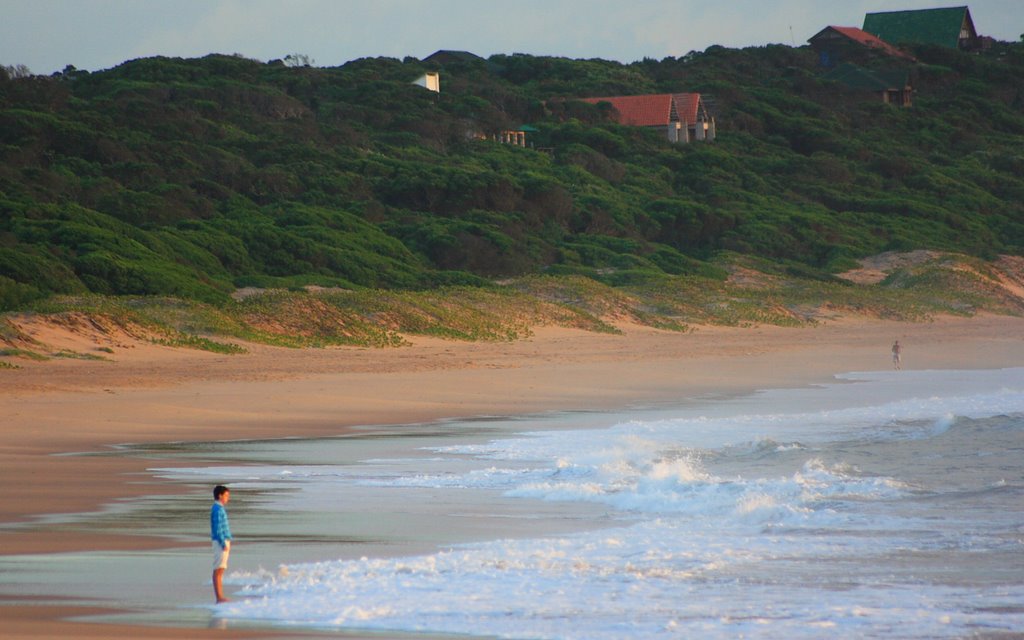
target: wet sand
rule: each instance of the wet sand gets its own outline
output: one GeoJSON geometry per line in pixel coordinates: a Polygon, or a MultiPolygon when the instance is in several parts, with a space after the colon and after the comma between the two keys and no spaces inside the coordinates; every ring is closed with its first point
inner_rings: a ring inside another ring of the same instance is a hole
{"type": "MultiPolygon", "coordinates": [[[[366,425],[424,424],[448,418],[534,414],[558,411],[605,411],[822,382],[839,372],[890,368],[889,345],[897,338],[904,346],[904,368],[1000,368],[1024,364],[1024,319],[986,316],[911,323],[844,319],[813,328],[702,328],[687,335],[627,326],[621,336],[542,328],[530,339],[509,343],[463,343],[416,338],[412,347],[384,350],[353,348],[296,351],[251,344],[247,355],[229,356],[155,346],[119,337],[72,334],[44,325],[25,326],[40,340],[59,348],[98,353],[110,360],[15,361],[21,369],[0,371],[0,407],[4,416],[0,463],[0,554],[7,563],[38,559],[151,558],[154,571],[195,554],[201,558],[195,572],[204,575],[208,545],[183,530],[160,536],[160,527],[138,527],[118,521],[118,505],[151,504],[143,512],[187,520],[194,509],[203,513],[209,500],[192,486],[156,478],[147,469],[195,464],[196,456],[165,455],[160,447],[125,452],[112,447],[122,443],[208,442],[261,439],[329,437],[368,432],[366,425]],[[85,528],[68,514],[104,511],[109,515],[85,528]]],[[[206,610],[193,611],[180,622],[160,619],[158,628],[69,621],[89,611],[121,608],[116,599],[98,597],[89,605],[62,600],[17,574],[0,583],[0,621],[6,637],[198,637],[208,633],[223,637],[291,637],[270,629],[200,629],[206,610]]],[[[96,595],[115,592],[123,575],[94,575],[96,595]]],[[[207,465],[231,454],[233,447],[218,445],[197,454],[207,465]]],[[[208,589],[197,576],[194,593],[180,594],[182,601],[200,600],[208,589]]],[[[281,546],[265,539],[269,556],[281,546]]],[[[136,576],[141,589],[153,577],[136,576]]],[[[416,541],[404,540],[397,546],[412,549],[416,541]]]]}

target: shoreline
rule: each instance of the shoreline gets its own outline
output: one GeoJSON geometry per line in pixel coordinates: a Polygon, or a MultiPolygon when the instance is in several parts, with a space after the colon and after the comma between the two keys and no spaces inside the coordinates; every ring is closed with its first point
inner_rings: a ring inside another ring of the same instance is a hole
{"type": "Polygon", "coordinates": [[[38,515],[91,511],[124,495],[145,495],[150,489],[121,491],[109,486],[110,481],[146,471],[117,452],[118,445],[339,436],[361,427],[383,427],[487,416],[512,416],[559,411],[603,411],[818,383],[848,371],[890,369],[889,345],[896,337],[905,345],[904,366],[913,369],[1001,368],[1024,365],[1024,317],[982,316],[971,318],[943,318],[923,324],[869,320],[841,321],[810,328],[704,328],[688,335],[630,326],[623,336],[541,328],[533,338],[509,343],[462,343],[420,338],[410,347],[379,350],[355,347],[297,350],[253,345],[249,355],[228,356],[149,345],[134,345],[114,362],[67,360],[27,363],[22,370],[0,370],[0,407],[5,412],[0,458],[0,525],[29,522],[38,515]],[[18,478],[34,478],[31,486],[18,485],[18,478]],[[74,486],[60,481],[70,475],[76,478],[74,486]]]}
{"type": "MultiPolygon", "coordinates": [[[[125,443],[197,442],[338,436],[376,426],[381,428],[479,416],[515,416],[563,411],[610,411],[824,382],[845,371],[890,369],[889,346],[894,338],[903,343],[906,369],[995,369],[1024,364],[1024,318],[981,316],[973,318],[941,318],[927,324],[845,319],[810,328],[703,328],[687,335],[629,326],[622,337],[543,327],[531,338],[510,343],[463,343],[416,338],[412,347],[378,350],[352,347],[305,351],[251,345],[249,355],[229,356],[140,344],[117,349],[114,362],[83,360],[31,363],[18,370],[0,370],[0,403],[7,417],[0,454],[0,544],[2,556],[155,549],[182,545],[173,539],[47,530],[47,516],[94,511],[122,500],[187,491],[152,475],[153,460],[114,448],[125,443]]],[[[28,608],[0,594],[0,617],[6,624],[18,619],[14,637],[36,637],[50,633],[86,638],[95,624],[66,622],[80,610],[44,600],[28,608]]],[[[197,628],[144,628],[146,637],[193,637],[197,628]]],[[[283,637],[282,632],[233,630],[231,637],[283,637]]],[[[48,336],[51,341],[72,341],[84,351],[92,337],[48,336]]]]}

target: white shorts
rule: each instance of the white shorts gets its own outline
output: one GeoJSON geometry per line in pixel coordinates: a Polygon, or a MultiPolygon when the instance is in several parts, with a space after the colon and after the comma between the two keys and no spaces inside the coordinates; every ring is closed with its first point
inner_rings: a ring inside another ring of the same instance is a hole
{"type": "Polygon", "coordinates": [[[231,545],[230,541],[225,541],[225,548],[222,548],[219,542],[215,541],[211,541],[213,553],[213,568],[214,570],[227,568],[231,545]]]}

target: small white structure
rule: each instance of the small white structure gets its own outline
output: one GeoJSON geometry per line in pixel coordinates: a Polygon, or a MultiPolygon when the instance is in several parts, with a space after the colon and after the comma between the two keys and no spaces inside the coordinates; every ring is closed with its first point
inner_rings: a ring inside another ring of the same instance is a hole
{"type": "Polygon", "coordinates": [[[440,77],[438,72],[428,72],[414,81],[412,83],[434,92],[440,93],[440,77]]]}
{"type": "Polygon", "coordinates": [[[504,144],[510,144],[522,147],[526,147],[526,132],[522,130],[504,130],[494,136],[495,140],[504,144]]]}

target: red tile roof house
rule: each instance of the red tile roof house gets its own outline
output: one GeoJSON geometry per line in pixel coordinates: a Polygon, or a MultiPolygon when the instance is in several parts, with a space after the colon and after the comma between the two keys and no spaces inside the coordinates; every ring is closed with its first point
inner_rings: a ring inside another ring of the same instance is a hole
{"type": "Polygon", "coordinates": [[[699,93],[679,93],[608,97],[585,98],[580,100],[592,104],[607,102],[615,109],[617,123],[627,126],[647,127],[663,130],[669,141],[687,143],[695,140],[712,141],[716,138],[715,119],[709,115],[699,93]]]}

